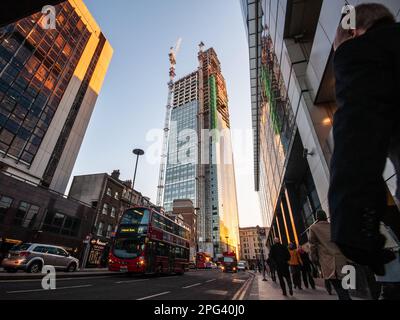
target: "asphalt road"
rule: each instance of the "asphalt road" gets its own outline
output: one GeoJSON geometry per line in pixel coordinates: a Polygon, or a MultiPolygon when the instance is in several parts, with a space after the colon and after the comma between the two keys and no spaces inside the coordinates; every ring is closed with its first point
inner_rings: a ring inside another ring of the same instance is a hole
{"type": "Polygon", "coordinates": [[[56,279],[56,290],[42,290],[41,280],[20,280],[0,281],[0,300],[17,300],[21,299],[28,300],[111,300],[116,299],[121,300],[231,300],[244,285],[250,276],[248,273],[228,274],[223,273],[219,270],[191,271],[182,276],[175,275],[158,277],[152,276],[137,276],[123,275],[76,278],[56,279]]]}

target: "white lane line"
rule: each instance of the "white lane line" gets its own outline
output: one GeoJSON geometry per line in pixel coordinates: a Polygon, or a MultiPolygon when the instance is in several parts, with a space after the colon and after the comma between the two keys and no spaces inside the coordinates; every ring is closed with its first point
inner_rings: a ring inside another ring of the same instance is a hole
{"type": "Polygon", "coordinates": [[[195,284],[183,287],[181,288],[186,289],[194,287],[201,285],[201,283],[197,283],[195,284]]]}
{"type": "MultiPolygon", "coordinates": [[[[98,277],[92,276],[94,277],[85,277],[67,278],[56,278],[57,281],[63,281],[82,280],[89,280],[93,279],[94,280],[107,278],[111,278],[113,276],[104,276],[98,277]]],[[[37,278],[39,279],[28,279],[22,280],[24,279],[18,280],[0,280],[0,283],[10,283],[29,282],[41,282],[42,280],[42,278],[37,278]]]]}
{"type": "Polygon", "coordinates": [[[148,279],[136,279],[138,280],[132,280],[122,281],[114,282],[117,284],[130,283],[141,282],[150,280],[148,279]]]}
{"type": "Polygon", "coordinates": [[[246,282],[246,280],[240,279],[233,279],[233,283],[242,283],[246,282]]]}
{"type": "Polygon", "coordinates": [[[228,291],[218,290],[209,290],[204,293],[216,295],[226,296],[228,293],[228,291]]]}
{"type": "Polygon", "coordinates": [[[206,283],[208,283],[216,281],[218,279],[210,279],[212,280],[207,280],[206,283]]]}
{"type": "Polygon", "coordinates": [[[44,292],[60,290],[70,289],[74,289],[91,287],[94,285],[81,285],[79,286],[74,286],[64,287],[58,288],[54,290],[49,290],[39,289],[27,290],[11,291],[5,293],[9,294],[23,293],[38,292],[44,292]]]}
{"type": "Polygon", "coordinates": [[[168,292],[164,292],[157,294],[153,294],[155,295],[147,296],[142,298],[136,299],[139,300],[144,300],[149,299],[160,296],[165,295],[170,293],[170,291],[166,291],[168,292]]]}

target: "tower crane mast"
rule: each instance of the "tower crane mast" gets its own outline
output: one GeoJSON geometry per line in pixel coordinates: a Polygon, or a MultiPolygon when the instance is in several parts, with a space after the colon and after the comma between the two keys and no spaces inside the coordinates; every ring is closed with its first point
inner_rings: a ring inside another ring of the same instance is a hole
{"type": "Polygon", "coordinates": [[[159,178],[158,184],[157,203],[156,201],[157,206],[163,206],[163,202],[165,185],[165,176],[167,164],[168,152],[168,145],[170,126],[172,106],[173,102],[174,90],[174,83],[176,75],[176,58],[181,46],[182,39],[179,37],[175,46],[170,48],[169,57],[170,66],[169,70],[169,74],[170,80],[168,83],[168,99],[166,107],[166,113],[164,127],[164,132],[162,152],[161,158],[159,178]]]}

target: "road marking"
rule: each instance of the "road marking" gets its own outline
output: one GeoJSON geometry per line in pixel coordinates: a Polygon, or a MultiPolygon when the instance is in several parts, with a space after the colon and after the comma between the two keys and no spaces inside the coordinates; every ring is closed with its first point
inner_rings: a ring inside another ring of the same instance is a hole
{"type": "Polygon", "coordinates": [[[149,296],[137,299],[138,300],[144,300],[149,299],[160,296],[165,295],[170,293],[170,291],[166,291],[168,292],[165,292],[149,296]]]}
{"type": "Polygon", "coordinates": [[[117,284],[129,283],[140,282],[147,281],[150,279],[139,279],[135,280],[122,281],[114,282],[117,284]]]}
{"type": "Polygon", "coordinates": [[[243,300],[247,291],[249,290],[250,286],[251,285],[253,281],[255,276],[250,276],[247,280],[236,293],[232,299],[233,300],[243,300]]]}
{"type": "Polygon", "coordinates": [[[201,283],[197,283],[195,284],[183,287],[181,288],[186,289],[190,288],[201,285],[201,283]]]}
{"type": "MultiPolygon", "coordinates": [[[[67,278],[56,278],[57,281],[61,281],[80,280],[88,280],[92,279],[94,280],[107,278],[111,278],[113,276],[101,276],[99,277],[93,276],[91,277],[85,277],[67,278]]],[[[34,279],[8,280],[0,280],[0,283],[10,283],[29,282],[41,282],[42,280],[42,278],[36,278],[38,279],[34,279]]]]}
{"type": "Polygon", "coordinates": [[[223,296],[221,295],[226,296],[228,293],[228,291],[216,290],[209,290],[204,292],[207,294],[219,295],[223,296]]]}
{"type": "Polygon", "coordinates": [[[23,293],[38,292],[44,292],[60,290],[70,289],[74,289],[91,287],[94,285],[79,285],[81,286],[76,286],[64,287],[58,288],[54,290],[34,289],[30,290],[27,290],[11,291],[5,293],[9,294],[23,293]]]}
{"type": "Polygon", "coordinates": [[[218,279],[210,279],[212,280],[207,280],[206,283],[208,283],[216,281],[218,279]]]}
{"type": "Polygon", "coordinates": [[[233,283],[242,283],[246,282],[246,280],[240,279],[233,279],[233,283]]]}

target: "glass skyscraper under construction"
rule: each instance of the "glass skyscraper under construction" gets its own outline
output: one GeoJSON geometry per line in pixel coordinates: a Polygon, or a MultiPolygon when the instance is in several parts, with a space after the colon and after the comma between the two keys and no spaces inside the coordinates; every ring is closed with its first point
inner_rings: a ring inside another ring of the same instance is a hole
{"type": "Polygon", "coordinates": [[[228,100],[225,82],[221,72],[220,63],[214,49],[203,50],[201,45],[199,53],[199,66],[198,70],[180,79],[174,83],[174,93],[168,144],[168,152],[164,196],[164,206],[166,211],[172,211],[172,204],[174,199],[191,199],[196,206],[198,218],[198,251],[204,251],[216,257],[220,255],[225,251],[239,251],[238,216],[234,167],[230,131],[228,100]]]}

